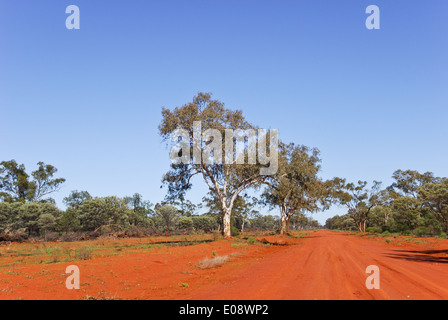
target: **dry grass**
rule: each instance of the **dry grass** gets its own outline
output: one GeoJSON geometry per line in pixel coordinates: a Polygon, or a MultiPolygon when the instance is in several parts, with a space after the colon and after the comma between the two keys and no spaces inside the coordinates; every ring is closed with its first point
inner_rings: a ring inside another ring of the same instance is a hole
{"type": "Polygon", "coordinates": [[[229,260],[229,257],[227,256],[216,256],[218,257],[208,258],[207,258],[197,263],[199,264],[195,265],[200,269],[204,269],[213,268],[221,265],[225,263],[229,260]]]}
{"type": "Polygon", "coordinates": [[[81,247],[75,250],[75,258],[78,260],[88,260],[91,258],[92,254],[92,249],[89,247],[81,247]]]}

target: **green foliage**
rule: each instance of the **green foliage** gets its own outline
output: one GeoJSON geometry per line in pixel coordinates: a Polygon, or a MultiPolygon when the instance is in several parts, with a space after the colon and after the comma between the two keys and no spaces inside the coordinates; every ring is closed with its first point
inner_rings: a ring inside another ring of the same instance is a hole
{"type": "Polygon", "coordinates": [[[11,218],[11,209],[9,204],[5,202],[0,202],[0,232],[3,232],[8,226],[9,222],[11,218]]]}
{"type": "Polygon", "coordinates": [[[366,230],[367,232],[372,233],[378,233],[378,234],[383,232],[382,228],[380,227],[368,227],[366,230]]]}
{"type": "Polygon", "coordinates": [[[180,282],[178,284],[179,287],[188,288],[189,288],[189,284],[188,283],[180,282]]]}
{"type": "Polygon", "coordinates": [[[292,143],[287,145],[282,143],[280,145],[279,168],[277,175],[273,181],[266,182],[267,186],[262,195],[262,203],[273,208],[279,208],[282,224],[281,233],[287,233],[291,217],[304,212],[315,212],[329,207],[329,203],[327,200],[328,190],[325,183],[317,176],[320,168],[320,161],[318,149],[311,149],[305,146],[296,145],[292,143]]]}
{"type": "Polygon", "coordinates": [[[37,222],[38,225],[40,230],[42,230],[45,232],[54,230],[57,224],[56,218],[51,214],[49,213],[45,213],[41,214],[37,222]]]}
{"type": "Polygon", "coordinates": [[[29,181],[29,175],[26,173],[24,164],[19,165],[14,159],[10,161],[4,161],[0,163],[0,198],[7,202],[20,201],[32,200],[34,196],[35,186],[32,182],[29,181]]]}
{"type": "Polygon", "coordinates": [[[176,224],[177,229],[183,230],[187,230],[189,231],[193,229],[194,225],[193,220],[191,217],[182,216],[177,219],[176,224]]]}
{"type": "Polygon", "coordinates": [[[237,236],[241,235],[240,234],[240,232],[238,228],[234,226],[231,226],[231,235],[232,237],[237,236]]]}
{"type": "Polygon", "coordinates": [[[39,235],[39,226],[38,221],[40,217],[41,213],[41,206],[39,203],[31,202],[29,203],[25,203],[20,206],[17,211],[17,215],[15,217],[13,224],[15,224],[15,229],[26,228],[29,235],[39,235]]]}
{"type": "Polygon", "coordinates": [[[155,213],[156,211],[156,217],[159,221],[159,222],[164,229],[164,231],[171,231],[175,224],[176,219],[178,216],[178,210],[173,206],[168,205],[165,205],[161,206],[156,206],[155,213]]]}
{"type": "Polygon", "coordinates": [[[337,215],[333,217],[326,220],[326,222],[325,227],[331,230],[342,230],[353,231],[357,230],[356,224],[355,223],[353,219],[347,214],[348,215],[339,216],[337,215]]]}
{"type": "Polygon", "coordinates": [[[373,181],[373,186],[369,189],[366,181],[359,181],[356,183],[346,183],[345,179],[334,178],[333,183],[333,191],[335,199],[342,205],[347,207],[349,216],[353,219],[357,228],[361,232],[365,232],[367,227],[369,217],[372,209],[376,206],[380,205],[385,201],[386,193],[380,190],[381,183],[377,181],[373,181]]]}
{"type": "Polygon", "coordinates": [[[279,218],[271,215],[257,215],[255,218],[251,219],[250,224],[251,222],[251,228],[258,230],[280,230],[280,222],[279,218]]]}
{"type": "Polygon", "coordinates": [[[56,227],[59,219],[61,215],[61,211],[54,205],[50,203],[40,202],[18,202],[12,203],[0,202],[0,231],[3,231],[8,228],[13,231],[21,229],[25,229],[29,236],[36,236],[45,231],[54,230],[56,227]]]}
{"type": "Polygon", "coordinates": [[[47,201],[52,202],[52,199],[46,197],[53,192],[58,191],[61,185],[65,182],[65,178],[52,178],[57,171],[57,170],[54,166],[40,162],[38,162],[38,169],[31,173],[31,177],[26,172],[25,166],[23,164],[19,165],[14,159],[9,161],[4,161],[0,163],[0,198],[7,202],[26,201],[34,202],[41,201],[47,201]]]}
{"type": "Polygon", "coordinates": [[[430,183],[425,184],[419,189],[419,193],[418,197],[422,203],[424,207],[428,209],[433,213],[435,218],[439,221],[444,231],[448,231],[448,178],[438,178],[430,183]]]}
{"type": "Polygon", "coordinates": [[[127,205],[125,201],[115,196],[111,196],[111,197],[88,199],[78,208],[79,212],[79,218],[82,230],[87,231],[92,231],[106,225],[112,226],[127,227],[129,226],[129,217],[131,214],[131,210],[127,205]]]}
{"type": "Polygon", "coordinates": [[[58,231],[65,232],[65,233],[70,232],[75,232],[81,230],[81,225],[79,217],[79,210],[70,208],[69,208],[61,214],[61,218],[59,219],[58,228],[57,226],[58,231]]]}
{"type": "Polygon", "coordinates": [[[197,230],[201,230],[205,232],[210,232],[217,229],[218,227],[218,222],[216,218],[216,217],[208,215],[201,215],[199,216],[193,216],[191,217],[193,224],[194,229],[197,230]]]}
{"type": "MultiPolygon", "coordinates": [[[[227,237],[231,236],[230,223],[234,202],[237,196],[244,190],[250,187],[259,185],[268,178],[260,173],[267,167],[256,161],[250,164],[246,161],[239,165],[225,164],[217,162],[205,163],[206,162],[192,164],[182,163],[172,163],[169,171],[163,177],[163,183],[168,186],[169,199],[178,199],[192,188],[191,178],[197,175],[203,178],[209,188],[220,201],[220,209],[223,220],[223,235],[227,237]]],[[[160,135],[164,141],[172,141],[172,136],[180,127],[192,141],[195,137],[195,122],[201,122],[201,130],[213,129],[220,132],[221,137],[225,137],[225,130],[253,130],[257,135],[256,127],[247,121],[240,110],[227,109],[221,101],[213,100],[210,93],[198,93],[191,102],[171,110],[162,108],[162,118],[159,128],[160,135]]],[[[202,153],[209,148],[206,141],[200,141],[196,139],[194,144],[185,144],[177,155],[190,159],[190,151],[202,153]]],[[[233,152],[226,157],[235,156],[233,152]]],[[[216,144],[223,142],[216,139],[216,144]]]]}
{"type": "Polygon", "coordinates": [[[256,243],[256,239],[252,237],[248,237],[247,242],[250,244],[255,244],[256,243]]]}
{"type": "Polygon", "coordinates": [[[72,209],[77,209],[87,200],[92,199],[92,196],[86,191],[80,191],[74,190],[68,196],[63,199],[64,204],[69,208],[72,209]]]}
{"type": "MultiPolygon", "coordinates": [[[[374,204],[365,220],[368,230],[383,231],[400,233],[406,235],[429,236],[437,236],[448,230],[448,179],[436,177],[431,172],[421,173],[410,170],[398,170],[393,173],[394,182],[387,188],[379,192],[374,204]]],[[[336,216],[327,220],[326,227],[330,229],[340,228],[341,229],[350,229],[346,226],[343,226],[341,218],[336,216]]],[[[349,212],[354,218],[353,213],[357,211],[350,208],[349,212]]],[[[351,197],[346,197],[343,201],[347,202],[351,197]]],[[[366,197],[366,194],[361,194],[361,199],[366,197]]]]}

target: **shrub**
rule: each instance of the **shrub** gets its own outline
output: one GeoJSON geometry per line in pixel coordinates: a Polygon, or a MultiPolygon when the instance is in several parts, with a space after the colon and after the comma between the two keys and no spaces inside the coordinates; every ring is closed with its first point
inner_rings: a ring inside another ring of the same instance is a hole
{"type": "Polygon", "coordinates": [[[61,214],[61,217],[58,222],[58,227],[56,228],[60,231],[65,232],[72,232],[79,231],[81,228],[79,217],[79,213],[78,210],[76,210],[69,208],[61,214]]]}
{"type": "Polygon", "coordinates": [[[129,216],[132,212],[127,205],[124,200],[116,197],[107,197],[103,198],[89,199],[83,202],[83,204],[79,206],[79,220],[83,231],[93,231],[105,225],[114,225],[122,227],[129,227],[129,216]]]}
{"type": "Polygon", "coordinates": [[[53,215],[48,213],[43,213],[39,218],[37,222],[39,227],[44,233],[45,234],[49,231],[55,230],[54,229],[56,225],[56,219],[53,215]]]}
{"type": "Polygon", "coordinates": [[[238,236],[240,233],[239,229],[234,226],[231,226],[231,236],[238,236]]]}
{"type": "Polygon", "coordinates": [[[254,244],[256,241],[256,239],[251,237],[248,237],[247,242],[251,244],[254,244]]]}
{"type": "Polygon", "coordinates": [[[89,247],[82,247],[75,250],[75,258],[78,260],[87,260],[91,258],[92,253],[92,249],[89,247]]]}
{"type": "Polygon", "coordinates": [[[193,216],[191,217],[193,224],[194,229],[197,230],[201,230],[205,232],[210,232],[216,229],[217,229],[218,225],[216,218],[211,216],[206,215],[202,215],[200,216],[193,216]]]}
{"type": "Polygon", "coordinates": [[[66,232],[60,236],[60,240],[64,242],[69,242],[78,241],[82,240],[83,236],[82,233],[78,232],[66,232]]]}
{"type": "Polygon", "coordinates": [[[197,264],[197,267],[201,269],[206,269],[215,267],[219,266],[223,264],[229,260],[229,257],[227,256],[222,256],[220,257],[208,258],[201,261],[197,264]]]}
{"type": "Polygon", "coordinates": [[[180,282],[178,284],[179,287],[183,287],[188,288],[189,287],[188,283],[180,282]]]}
{"type": "Polygon", "coordinates": [[[387,231],[384,231],[381,235],[384,237],[390,236],[392,234],[390,232],[386,230],[387,231]]]}
{"type": "Polygon", "coordinates": [[[27,240],[29,237],[28,233],[27,233],[25,228],[20,228],[22,229],[14,230],[6,229],[1,233],[0,234],[0,241],[6,241],[21,242],[27,240]]]}
{"type": "Polygon", "coordinates": [[[377,226],[373,227],[368,227],[366,230],[367,232],[372,233],[382,233],[383,231],[381,227],[377,226]]]}
{"type": "Polygon", "coordinates": [[[49,231],[45,232],[45,241],[53,242],[56,241],[60,240],[60,235],[56,232],[49,231]]]}
{"type": "Polygon", "coordinates": [[[0,202],[0,232],[3,232],[6,228],[8,221],[10,217],[10,212],[11,212],[9,203],[4,202],[0,202]]]}
{"type": "Polygon", "coordinates": [[[419,228],[415,228],[412,232],[412,234],[416,235],[417,237],[421,237],[427,235],[428,235],[428,231],[426,227],[417,227],[419,228]]]}
{"type": "Polygon", "coordinates": [[[191,217],[179,217],[176,222],[176,225],[177,229],[184,230],[190,230],[194,227],[193,220],[191,217]]]}
{"type": "Polygon", "coordinates": [[[156,214],[156,218],[158,219],[161,226],[163,227],[164,231],[171,231],[171,227],[175,225],[175,221],[179,213],[177,209],[173,206],[169,205],[162,205],[164,206],[160,206],[155,209],[156,214]]]}

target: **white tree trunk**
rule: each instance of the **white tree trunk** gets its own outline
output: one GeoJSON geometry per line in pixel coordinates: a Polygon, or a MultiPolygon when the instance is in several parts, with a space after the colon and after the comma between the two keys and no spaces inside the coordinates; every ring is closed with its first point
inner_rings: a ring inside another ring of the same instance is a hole
{"type": "Polygon", "coordinates": [[[231,209],[226,207],[223,207],[222,212],[223,210],[223,236],[226,238],[231,238],[231,209]]]}

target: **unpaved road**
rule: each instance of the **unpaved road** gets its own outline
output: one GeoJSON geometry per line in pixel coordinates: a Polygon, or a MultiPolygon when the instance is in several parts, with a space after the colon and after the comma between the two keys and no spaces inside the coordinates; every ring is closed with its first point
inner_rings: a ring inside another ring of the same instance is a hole
{"type": "Polygon", "coordinates": [[[404,299],[448,299],[448,248],[416,246],[415,244],[398,246],[387,244],[384,239],[376,241],[355,236],[326,231],[311,233],[312,234],[297,245],[286,246],[279,250],[266,256],[263,260],[242,269],[236,274],[230,275],[225,282],[200,288],[188,298],[195,299],[238,299],[271,300],[354,299],[404,299]],[[371,265],[378,266],[380,273],[380,289],[366,289],[367,276],[366,268],[371,265]]]}
{"type": "Polygon", "coordinates": [[[196,300],[250,300],[379,299],[448,299],[448,240],[428,239],[391,238],[389,244],[383,237],[372,237],[326,231],[308,232],[304,238],[272,236],[260,240],[289,244],[284,246],[249,244],[241,239],[223,239],[190,246],[153,246],[155,238],[102,240],[74,243],[16,244],[0,248],[0,299],[87,299],[196,300]],[[80,271],[80,289],[70,290],[66,288],[67,265],[77,265],[80,271]],[[379,269],[380,289],[366,289],[366,280],[369,276],[365,268],[375,264],[379,269]],[[217,267],[202,269],[197,267],[195,263],[217,255],[230,257],[229,261],[217,267]],[[78,247],[88,246],[96,249],[89,260],[63,260],[72,257],[69,253],[78,247]],[[43,247],[61,252],[62,256],[56,256],[59,261],[52,261],[56,257],[44,255],[43,247]]]}

